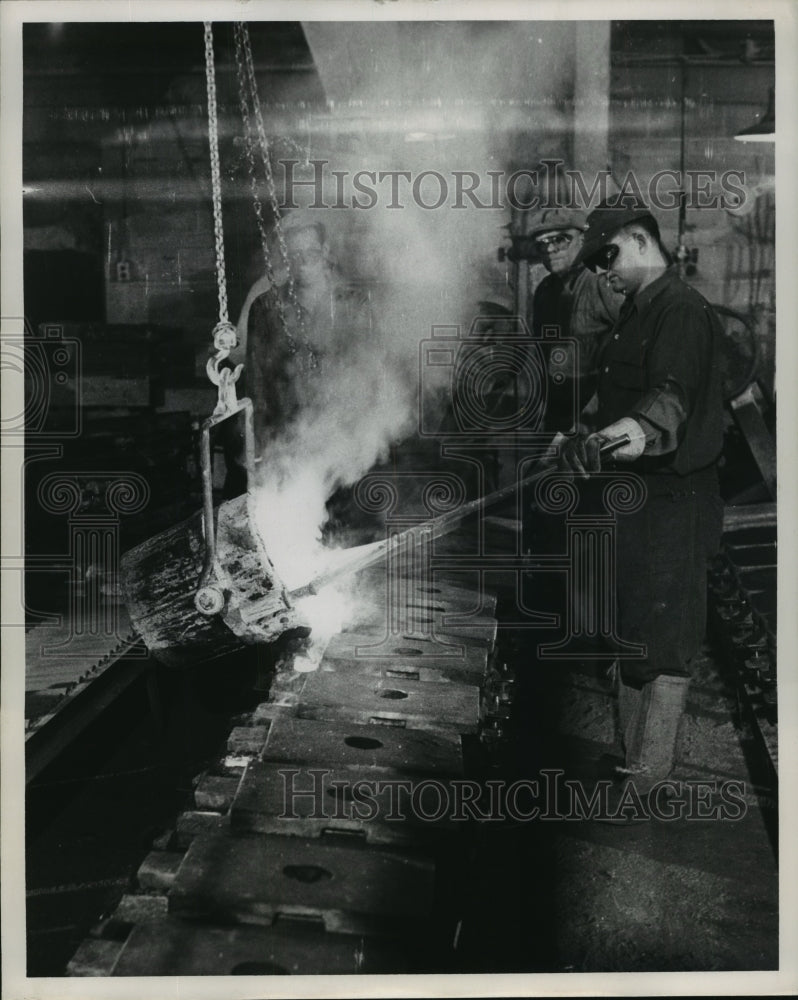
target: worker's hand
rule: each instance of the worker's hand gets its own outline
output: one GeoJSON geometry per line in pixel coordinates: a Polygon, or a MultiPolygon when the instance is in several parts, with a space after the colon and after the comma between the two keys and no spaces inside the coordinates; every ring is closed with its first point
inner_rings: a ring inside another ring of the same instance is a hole
{"type": "Polygon", "coordinates": [[[561,447],[558,464],[560,471],[571,472],[584,478],[601,470],[601,461],[600,448],[603,442],[602,438],[596,434],[587,435],[582,433],[578,433],[572,437],[565,440],[561,447]]]}
{"type": "Polygon", "coordinates": [[[600,446],[607,444],[626,436],[629,442],[611,450],[612,458],[621,461],[633,461],[641,456],[645,449],[645,432],[640,424],[634,419],[630,417],[625,417],[600,430],[597,436],[601,439],[600,446]]]}

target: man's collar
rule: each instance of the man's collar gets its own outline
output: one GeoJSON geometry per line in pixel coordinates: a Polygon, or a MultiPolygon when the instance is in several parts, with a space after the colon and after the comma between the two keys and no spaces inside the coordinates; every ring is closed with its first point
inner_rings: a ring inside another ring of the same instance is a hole
{"type": "Polygon", "coordinates": [[[670,265],[655,279],[647,285],[640,291],[628,299],[637,309],[641,311],[647,307],[674,279],[678,279],[677,269],[674,265],[670,265]]]}
{"type": "Polygon", "coordinates": [[[586,270],[583,264],[579,263],[578,264],[572,265],[566,273],[562,277],[563,283],[570,288],[572,289],[578,279],[586,270]]]}

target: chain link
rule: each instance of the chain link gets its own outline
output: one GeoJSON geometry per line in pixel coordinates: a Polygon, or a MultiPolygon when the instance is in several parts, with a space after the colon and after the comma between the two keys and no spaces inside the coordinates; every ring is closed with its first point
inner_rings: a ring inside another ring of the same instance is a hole
{"type": "Polygon", "coordinates": [[[245,62],[244,40],[242,30],[243,25],[239,22],[234,25],[234,36],[240,106],[244,128],[245,149],[256,216],[266,272],[271,281],[273,273],[263,212],[263,208],[257,185],[254,144],[252,138],[253,128],[250,115],[248,95],[248,80],[245,62]]]}
{"type": "Polygon", "coordinates": [[[295,288],[289,265],[289,257],[287,247],[280,223],[281,218],[269,153],[269,146],[264,126],[248,29],[245,23],[239,22],[238,26],[245,69],[248,98],[251,102],[259,144],[268,195],[275,218],[275,226],[281,258],[287,271],[289,295],[293,305],[295,298],[295,288]]]}
{"type": "MultiPolygon", "coordinates": [[[[234,25],[234,35],[240,107],[244,129],[245,150],[255,214],[264,262],[265,272],[271,287],[276,285],[268,239],[256,174],[255,148],[248,96],[249,87],[246,63],[243,25],[239,22],[234,25]]],[[[287,324],[281,296],[276,295],[280,323],[287,340],[291,355],[297,352],[296,344],[287,324]]],[[[287,250],[284,240],[280,240],[283,253],[284,267],[288,270],[287,250]]],[[[279,213],[275,205],[275,226],[279,230],[279,213]]],[[[277,238],[283,236],[280,230],[277,238]]]]}
{"type": "MultiPolygon", "coordinates": [[[[287,288],[289,301],[293,309],[305,349],[308,371],[318,367],[318,359],[309,341],[304,320],[304,311],[298,300],[290,264],[287,246],[280,222],[281,218],[269,153],[269,145],[265,130],[260,102],[248,28],[245,22],[235,24],[236,56],[239,66],[239,87],[251,184],[255,201],[255,211],[261,230],[260,235],[266,261],[267,276],[273,277],[259,195],[257,191],[257,182],[251,123],[254,118],[268,196],[275,219],[275,228],[280,254],[287,276],[287,288]]],[[[295,341],[289,330],[280,304],[282,323],[292,354],[297,350],[295,341]]]]}
{"type": "Polygon", "coordinates": [[[211,171],[219,319],[212,333],[215,354],[207,360],[206,371],[209,379],[217,388],[217,403],[213,413],[214,418],[234,412],[237,406],[235,385],[244,369],[241,363],[233,369],[220,367],[237,343],[237,335],[234,325],[229,321],[224,248],[221,177],[218,136],[218,114],[216,92],[214,49],[212,23],[207,20],[204,25],[205,61],[208,108],[208,127],[211,171]]]}
{"type": "Polygon", "coordinates": [[[207,20],[204,24],[205,58],[208,110],[208,124],[211,170],[215,244],[217,281],[219,308],[219,322],[229,324],[225,267],[222,212],[221,178],[218,139],[218,123],[212,23],[207,20]]]}

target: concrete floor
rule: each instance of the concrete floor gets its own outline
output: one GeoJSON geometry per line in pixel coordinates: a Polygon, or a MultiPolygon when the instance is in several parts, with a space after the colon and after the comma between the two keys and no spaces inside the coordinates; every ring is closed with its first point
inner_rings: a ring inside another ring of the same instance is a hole
{"type": "MultiPolygon", "coordinates": [[[[581,972],[765,970],[778,968],[778,882],[774,838],[776,822],[775,791],[749,764],[754,761],[752,735],[734,723],[734,697],[708,647],[701,659],[688,704],[674,778],[683,783],[737,780],[745,784],[745,815],[738,820],[701,819],[655,820],[622,828],[587,820],[484,824],[463,948],[469,971],[568,971],[581,972]]],[[[520,730],[511,760],[502,766],[533,777],[542,768],[563,769],[565,778],[591,788],[602,772],[602,757],[620,753],[615,738],[615,700],[609,685],[591,664],[540,668],[534,684],[524,684],[524,662],[517,663],[521,691],[526,687],[530,702],[515,714],[520,730]]]]}

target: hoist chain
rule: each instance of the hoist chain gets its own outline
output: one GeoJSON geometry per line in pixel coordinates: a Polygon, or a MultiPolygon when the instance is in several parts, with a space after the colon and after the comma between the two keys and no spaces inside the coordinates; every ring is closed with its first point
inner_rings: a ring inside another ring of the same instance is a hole
{"type": "MultiPolygon", "coordinates": [[[[240,108],[244,127],[244,137],[250,184],[266,275],[271,287],[275,286],[275,281],[265,221],[263,215],[263,206],[258,188],[252,125],[248,96],[249,88],[245,55],[244,25],[237,22],[234,26],[234,35],[240,108]]],[[[278,294],[277,301],[280,321],[292,354],[296,352],[296,345],[286,322],[282,299],[278,294]]],[[[288,267],[287,250],[279,225],[279,211],[273,202],[273,208],[284,268],[290,274],[288,267]]]]}
{"type": "Polygon", "coordinates": [[[211,22],[204,22],[206,78],[208,109],[208,121],[212,190],[217,280],[220,322],[229,322],[227,299],[222,215],[221,178],[218,137],[218,122],[212,26],[211,22]]]}
{"type": "MultiPolygon", "coordinates": [[[[247,156],[256,215],[265,259],[267,275],[272,282],[273,274],[257,182],[252,133],[252,118],[254,118],[267,190],[275,220],[275,230],[281,258],[287,275],[287,292],[302,338],[307,357],[307,367],[312,370],[318,366],[318,360],[308,339],[304,321],[304,311],[298,300],[289,260],[288,250],[280,222],[280,213],[269,153],[269,146],[264,125],[259,96],[248,28],[244,22],[238,22],[234,28],[242,117],[244,122],[247,156]]],[[[288,327],[280,304],[282,322],[291,353],[295,353],[297,349],[295,341],[288,327]]]]}
{"type": "Polygon", "coordinates": [[[220,369],[220,363],[226,359],[237,342],[236,329],[229,320],[226,281],[223,228],[221,178],[218,137],[218,115],[216,94],[213,35],[211,22],[204,22],[205,59],[208,111],[208,124],[212,190],[217,284],[219,308],[219,320],[213,330],[214,356],[208,359],[206,371],[210,380],[218,388],[218,399],[214,414],[219,415],[233,411],[237,404],[235,385],[244,367],[239,364],[233,371],[229,368],[220,369]]]}

